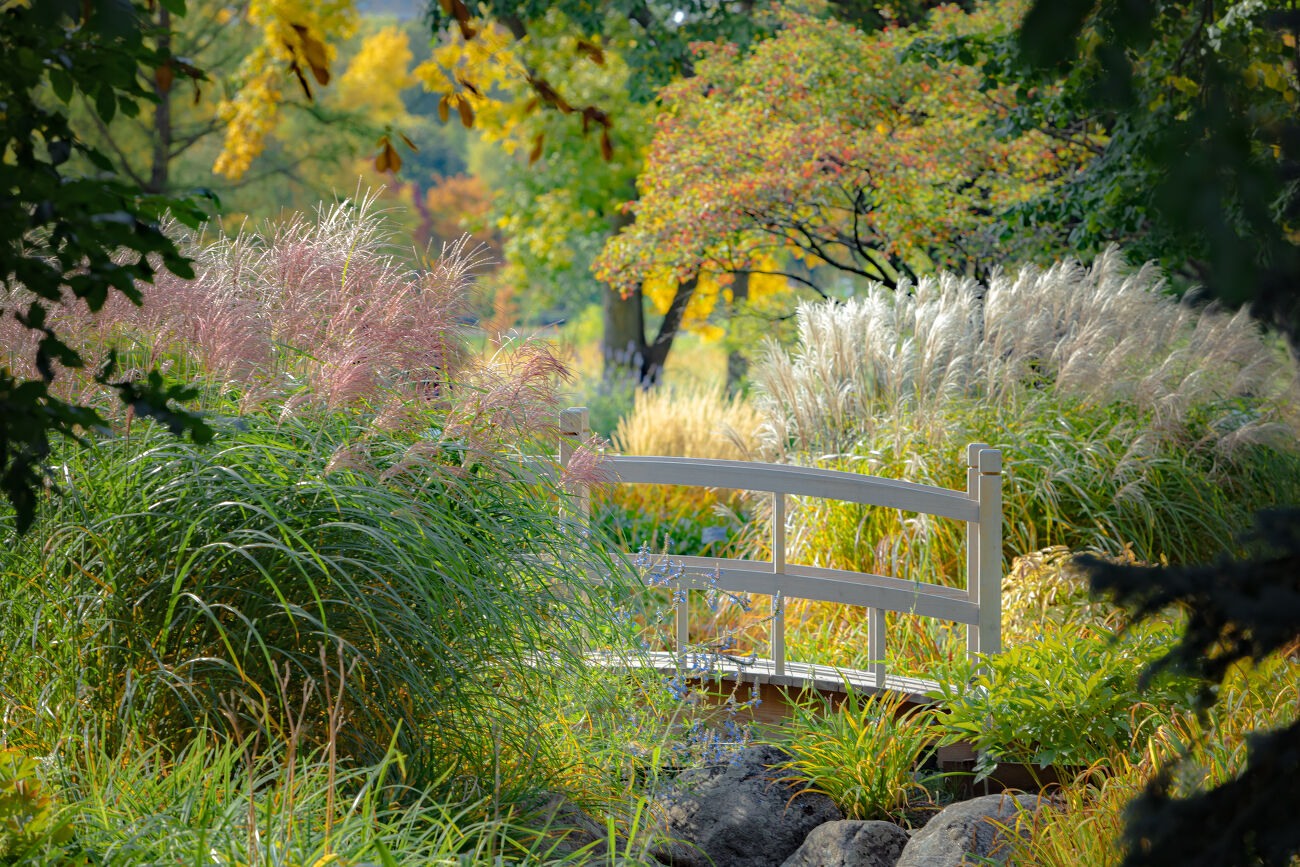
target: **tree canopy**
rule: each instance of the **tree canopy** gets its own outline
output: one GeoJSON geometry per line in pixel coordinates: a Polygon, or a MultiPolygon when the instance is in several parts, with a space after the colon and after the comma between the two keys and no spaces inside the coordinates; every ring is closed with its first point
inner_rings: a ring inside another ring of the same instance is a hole
{"type": "Polygon", "coordinates": [[[813,286],[794,269],[781,267],[794,258],[893,286],[933,267],[969,271],[1032,255],[1050,243],[1050,231],[1008,233],[1002,215],[1040,194],[1081,163],[1086,152],[1077,145],[1034,132],[1000,138],[994,128],[1015,103],[1010,90],[983,90],[980,69],[971,63],[925,61],[907,56],[916,39],[935,33],[959,35],[1009,33],[1019,16],[1017,4],[998,4],[969,15],[955,8],[936,11],[925,26],[890,26],[872,34],[835,20],[787,11],[779,12],[780,32],[743,55],[728,43],[697,46],[696,75],[663,89],[663,110],[639,185],[641,198],[628,207],[637,215],[632,227],[609,241],[597,266],[600,277],[625,290],[645,280],[687,281],[703,274],[784,272],[813,286]]]}

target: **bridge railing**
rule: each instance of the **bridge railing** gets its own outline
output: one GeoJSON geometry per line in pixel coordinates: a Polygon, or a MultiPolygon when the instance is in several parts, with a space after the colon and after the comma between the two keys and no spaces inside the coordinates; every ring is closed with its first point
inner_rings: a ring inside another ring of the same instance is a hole
{"type": "MultiPolygon", "coordinates": [[[[615,484],[652,484],[714,487],[771,494],[772,498],[771,543],[772,561],[675,556],[687,573],[673,582],[679,590],[703,589],[704,584],[690,573],[709,573],[720,590],[781,598],[773,616],[771,651],[774,674],[783,675],[786,669],[785,604],[791,597],[865,607],[868,611],[868,677],[878,688],[885,688],[886,611],[902,612],[966,624],[968,653],[997,653],[1000,649],[1002,546],[1002,452],[977,442],[965,448],[966,490],[961,491],[835,470],[741,461],[648,456],[606,455],[601,464],[615,484]],[[888,576],[787,563],[785,498],[789,495],[822,498],[926,514],[963,522],[966,529],[966,589],[888,576]]],[[[580,445],[590,437],[587,409],[571,408],[560,413],[560,463],[566,466],[580,445]]],[[[678,605],[675,631],[678,654],[684,654],[689,644],[689,605],[678,605]]],[[[583,484],[571,493],[584,521],[590,518],[590,492],[583,484]]]]}

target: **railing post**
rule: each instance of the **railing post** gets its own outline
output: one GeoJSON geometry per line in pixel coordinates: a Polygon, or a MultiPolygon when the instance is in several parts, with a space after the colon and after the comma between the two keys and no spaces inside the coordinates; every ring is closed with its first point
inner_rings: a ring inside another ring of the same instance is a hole
{"type": "MultiPolygon", "coordinates": [[[[979,606],[981,597],[979,544],[980,538],[978,522],[967,522],[966,527],[966,577],[968,600],[979,606]]],[[[979,502],[979,452],[990,447],[984,443],[972,443],[967,446],[965,452],[967,470],[966,491],[968,498],[979,502]]],[[[980,636],[978,624],[968,624],[966,628],[968,655],[973,658],[980,650],[980,636]]]]}
{"type": "Polygon", "coordinates": [[[979,574],[977,583],[979,590],[979,649],[986,655],[1000,653],[1002,557],[1002,453],[996,449],[982,449],[978,456],[979,482],[979,574]]]}
{"type": "MultiPolygon", "coordinates": [[[[584,407],[573,407],[561,411],[559,421],[560,442],[559,447],[559,461],[562,467],[567,467],[578,448],[590,439],[589,414],[588,409],[584,407]]],[[[590,521],[590,493],[587,484],[578,484],[568,491],[577,502],[579,524],[585,527],[590,521]]]]}
{"type": "MultiPolygon", "coordinates": [[[[775,674],[779,676],[785,673],[786,640],[785,633],[785,611],[786,603],[779,576],[776,581],[778,593],[773,596],[773,615],[771,649],[774,665],[775,674]]],[[[778,576],[784,575],[786,568],[785,524],[785,504],[784,493],[774,491],[771,530],[773,572],[778,576]]]]}
{"type": "Polygon", "coordinates": [[[868,608],[868,653],[870,669],[876,687],[881,689],[885,688],[886,668],[885,660],[886,654],[886,613],[883,609],[875,608],[868,608]]]}

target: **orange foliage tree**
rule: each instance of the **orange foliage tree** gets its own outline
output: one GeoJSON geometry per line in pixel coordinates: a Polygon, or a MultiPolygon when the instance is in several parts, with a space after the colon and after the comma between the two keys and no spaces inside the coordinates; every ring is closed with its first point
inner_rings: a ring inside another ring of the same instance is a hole
{"type": "Polygon", "coordinates": [[[991,4],[969,14],[952,7],[935,10],[926,26],[890,27],[868,34],[848,24],[789,11],[779,12],[783,30],[742,57],[730,44],[697,44],[696,74],[662,90],[663,110],[639,185],[640,199],[628,205],[634,224],[608,241],[595,268],[599,277],[625,292],[652,280],[676,287],[668,308],[686,310],[703,278],[714,274],[779,272],[822,293],[809,268],[790,267],[794,258],[895,287],[924,270],[943,268],[980,273],[992,265],[1029,257],[1051,242],[1050,234],[1012,233],[1002,214],[1047,189],[1081,164],[1086,154],[1080,147],[1034,132],[999,138],[994,127],[1014,101],[1014,93],[984,91],[978,66],[908,55],[919,39],[982,32],[1008,32],[1017,22],[1021,5],[991,4]]]}

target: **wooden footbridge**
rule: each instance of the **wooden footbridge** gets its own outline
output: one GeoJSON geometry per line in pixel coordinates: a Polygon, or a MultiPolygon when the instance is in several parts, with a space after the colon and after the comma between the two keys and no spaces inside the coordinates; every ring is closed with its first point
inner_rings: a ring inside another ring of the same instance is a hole
{"type": "MultiPolygon", "coordinates": [[[[673,556],[685,569],[667,585],[682,593],[714,586],[729,593],[764,595],[774,598],[769,658],[719,673],[724,677],[757,684],[769,695],[783,689],[814,690],[824,694],[842,693],[848,687],[859,693],[899,693],[912,702],[926,702],[925,694],[937,686],[936,682],[893,675],[886,669],[886,611],[894,611],[966,624],[968,653],[998,653],[1000,646],[1002,555],[1002,452],[975,442],[965,448],[966,490],[955,490],[835,470],[741,461],[607,454],[601,464],[615,483],[702,486],[767,493],[772,496],[771,561],[673,556]],[[938,516],[966,524],[966,589],[873,574],[786,563],[786,496],[823,498],[938,516]],[[793,597],[867,608],[869,669],[845,669],[787,660],[784,605],[793,597]]],[[[674,649],[648,654],[652,665],[667,672],[684,670],[690,632],[689,605],[677,605],[674,649]]],[[[560,463],[567,466],[578,447],[590,437],[587,409],[575,407],[561,412],[560,463]]],[[[590,517],[590,492],[581,486],[574,492],[583,520],[590,517]]]]}

